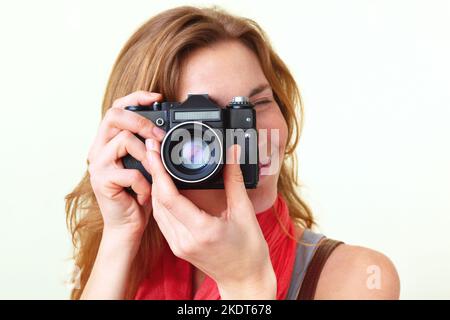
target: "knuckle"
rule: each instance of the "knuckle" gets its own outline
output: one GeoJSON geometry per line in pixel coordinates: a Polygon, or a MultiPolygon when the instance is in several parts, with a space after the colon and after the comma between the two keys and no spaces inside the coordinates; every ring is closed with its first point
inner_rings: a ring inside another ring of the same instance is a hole
{"type": "Polygon", "coordinates": [[[201,232],[199,235],[198,240],[199,244],[203,246],[211,245],[212,244],[217,243],[220,238],[220,234],[217,232],[201,232]]]}
{"type": "Polygon", "coordinates": [[[120,117],[121,113],[122,115],[122,110],[118,108],[111,108],[109,109],[108,109],[105,115],[104,120],[104,121],[109,122],[110,122],[116,118],[120,117]]]}
{"type": "Polygon", "coordinates": [[[182,239],[179,244],[178,247],[181,257],[188,257],[193,255],[195,251],[195,247],[194,246],[191,242],[186,240],[187,239],[182,239]]]}
{"type": "Polygon", "coordinates": [[[100,195],[101,193],[102,198],[107,200],[110,201],[115,200],[115,195],[110,192],[105,191],[104,188],[100,188],[99,191],[100,195]]]}
{"type": "Polygon", "coordinates": [[[142,174],[141,176],[141,174],[138,170],[134,169],[130,169],[129,173],[127,174],[129,174],[129,178],[134,181],[141,181],[142,174]]]}
{"type": "Polygon", "coordinates": [[[173,201],[167,197],[163,197],[162,200],[160,197],[158,200],[162,206],[166,208],[167,210],[171,211],[173,208],[173,201]]]}
{"type": "Polygon", "coordinates": [[[112,104],[111,108],[118,108],[122,105],[121,104],[122,99],[120,98],[116,99],[115,99],[112,104]]]}
{"type": "Polygon", "coordinates": [[[136,121],[136,124],[137,128],[139,131],[146,128],[151,126],[151,122],[146,118],[142,116],[139,116],[136,121]]]}
{"type": "Polygon", "coordinates": [[[122,130],[119,134],[120,136],[120,140],[123,142],[128,141],[133,138],[133,134],[130,131],[126,130],[122,130]]]}
{"type": "Polygon", "coordinates": [[[171,249],[173,253],[176,257],[181,258],[183,257],[183,253],[182,252],[178,246],[172,246],[171,249]]]}

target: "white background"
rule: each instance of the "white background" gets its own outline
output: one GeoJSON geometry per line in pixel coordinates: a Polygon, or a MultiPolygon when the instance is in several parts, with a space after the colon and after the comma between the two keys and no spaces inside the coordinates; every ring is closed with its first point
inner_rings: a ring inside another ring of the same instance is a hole
{"type": "MultiPolygon", "coordinates": [[[[240,1],[213,1],[231,12],[255,19],[268,33],[276,50],[295,74],[303,94],[306,110],[304,131],[299,149],[301,177],[304,185],[303,191],[320,223],[320,231],[333,238],[379,250],[389,256],[397,266],[401,279],[401,298],[450,298],[450,61],[450,1],[343,1],[240,1]]],[[[68,298],[68,289],[64,283],[70,264],[71,243],[65,225],[64,196],[71,191],[84,172],[86,155],[100,119],[100,106],[108,75],[121,46],[138,26],[156,13],[179,4],[208,4],[213,2],[159,1],[2,1],[0,5],[0,107],[1,167],[0,201],[0,298],[68,298]]]]}

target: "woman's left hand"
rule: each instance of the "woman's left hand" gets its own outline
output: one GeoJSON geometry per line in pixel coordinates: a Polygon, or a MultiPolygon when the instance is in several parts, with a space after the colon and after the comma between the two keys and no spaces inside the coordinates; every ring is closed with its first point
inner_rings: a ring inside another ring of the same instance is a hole
{"type": "Polygon", "coordinates": [[[227,159],[224,171],[224,184],[227,201],[227,209],[218,216],[211,215],[196,206],[188,199],[179,193],[170,176],[164,168],[159,154],[160,146],[156,140],[148,139],[146,141],[149,169],[153,179],[152,194],[153,215],[160,229],[174,254],[192,264],[216,281],[222,299],[276,299],[277,282],[270,258],[268,246],[258,222],[251,202],[247,195],[238,159],[240,150],[238,145],[233,145],[227,152],[227,159]]]}

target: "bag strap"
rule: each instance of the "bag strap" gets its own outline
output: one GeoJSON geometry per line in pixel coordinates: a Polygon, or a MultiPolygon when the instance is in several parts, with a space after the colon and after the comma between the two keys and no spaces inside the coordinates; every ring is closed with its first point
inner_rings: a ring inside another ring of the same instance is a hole
{"type": "Polygon", "coordinates": [[[297,300],[313,300],[315,295],[317,285],[323,268],[327,260],[331,254],[339,245],[343,244],[343,242],[327,238],[324,238],[319,244],[307,268],[304,279],[300,288],[298,295],[297,300]]]}

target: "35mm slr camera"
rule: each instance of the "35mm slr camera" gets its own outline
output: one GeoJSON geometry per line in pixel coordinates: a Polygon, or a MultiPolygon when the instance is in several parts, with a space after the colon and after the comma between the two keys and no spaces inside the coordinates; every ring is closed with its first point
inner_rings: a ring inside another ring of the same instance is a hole
{"type": "MultiPolygon", "coordinates": [[[[253,106],[246,97],[242,96],[233,97],[229,104],[223,107],[217,105],[210,100],[207,94],[189,94],[185,102],[156,102],[151,106],[129,106],[125,108],[149,119],[157,126],[165,130],[166,134],[161,144],[161,157],[163,165],[179,189],[224,189],[222,170],[226,161],[226,149],[234,144],[239,144],[241,148],[241,155],[239,161],[246,188],[256,188],[259,176],[258,155],[258,137],[256,129],[256,116],[253,106]]],[[[138,169],[151,184],[152,177],[144,168],[141,163],[130,155],[121,158],[125,168],[138,169]]],[[[143,137],[137,136],[140,140],[144,141],[143,137]]]]}

